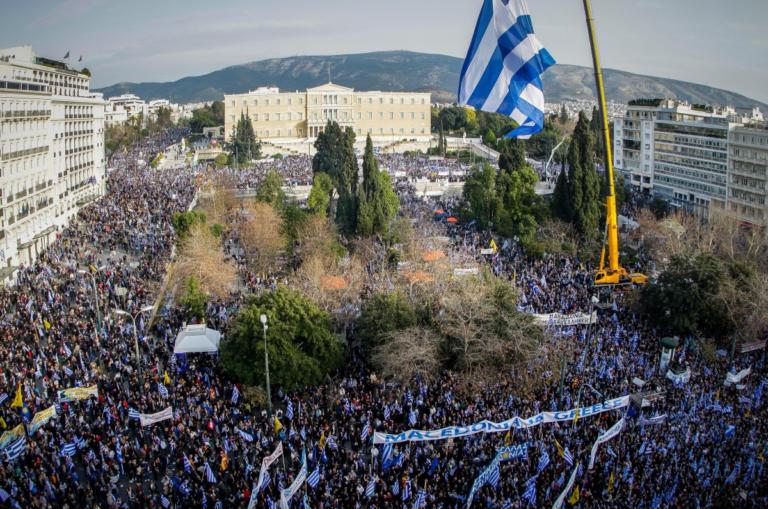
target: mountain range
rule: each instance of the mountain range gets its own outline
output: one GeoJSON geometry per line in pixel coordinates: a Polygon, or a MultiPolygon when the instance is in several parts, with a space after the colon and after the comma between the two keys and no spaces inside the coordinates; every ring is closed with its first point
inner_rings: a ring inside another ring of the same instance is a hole
{"type": "MultiPolygon", "coordinates": [[[[361,90],[404,91],[432,91],[434,102],[454,102],[463,60],[452,56],[401,51],[369,53],[325,56],[298,56],[257,61],[228,67],[203,75],[187,77],[171,82],[120,83],[96,90],[109,97],[131,92],[146,100],[165,98],[177,103],[185,103],[223,99],[224,94],[247,92],[260,86],[276,86],[283,90],[302,90],[327,82],[330,76],[333,82],[361,90]]],[[[712,104],[745,107],[760,106],[764,111],[768,111],[766,104],[742,95],[709,86],[670,79],[640,75],[618,70],[604,69],[607,99],[622,103],[639,98],[675,98],[698,104],[712,104]]],[[[567,100],[588,100],[594,98],[594,75],[591,68],[557,63],[542,76],[547,103],[555,103],[567,100]]]]}

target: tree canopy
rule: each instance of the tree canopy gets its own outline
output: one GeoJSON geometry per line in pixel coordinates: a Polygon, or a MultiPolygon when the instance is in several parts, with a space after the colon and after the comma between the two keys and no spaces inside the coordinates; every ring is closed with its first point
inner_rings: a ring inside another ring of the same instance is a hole
{"type": "Polygon", "coordinates": [[[363,180],[358,202],[357,232],[362,235],[367,236],[385,233],[398,212],[400,204],[399,199],[392,186],[389,175],[385,172],[380,171],[373,151],[372,141],[369,134],[366,141],[366,146],[363,161],[363,180]]]}
{"type": "Polygon", "coordinates": [[[313,158],[313,173],[325,173],[329,175],[338,194],[338,202],[336,208],[336,222],[342,232],[348,234],[355,234],[357,222],[358,194],[358,171],[357,160],[354,150],[355,135],[351,128],[342,129],[336,122],[329,121],[323,132],[319,134],[315,143],[316,153],[313,158]]]}
{"type": "Polygon", "coordinates": [[[338,338],[332,333],[330,316],[314,303],[295,291],[282,287],[272,292],[265,292],[251,300],[240,312],[236,318],[230,332],[221,345],[221,361],[225,369],[234,379],[249,385],[263,384],[265,380],[263,327],[260,321],[260,314],[267,315],[267,347],[269,354],[271,383],[289,390],[299,387],[321,383],[327,374],[337,367],[342,358],[343,348],[338,338]]]}

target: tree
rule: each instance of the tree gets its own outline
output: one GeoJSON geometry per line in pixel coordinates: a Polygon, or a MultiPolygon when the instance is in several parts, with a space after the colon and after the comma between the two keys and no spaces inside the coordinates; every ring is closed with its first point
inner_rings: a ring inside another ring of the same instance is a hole
{"type": "Polygon", "coordinates": [[[551,152],[558,144],[561,141],[562,135],[556,123],[552,119],[546,118],[544,123],[544,127],[542,131],[533,135],[525,144],[526,152],[534,159],[546,161],[549,159],[551,152]]]}
{"type": "Polygon", "coordinates": [[[204,222],[197,222],[190,229],[189,234],[181,244],[178,259],[173,268],[173,276],[176,283],[187,284],[190,277],[194,277],[200,291],[223,299],[229,296],[237,280],[237,274],[236,269],[232,261],[225,258],[220,239],[216,237],[204,222]]]}
{"type": "Polygon", "coordinates": [[[370,352],[383,343],[382,337],[388,333],[400,331],[407,328],[416,326],[418,322],[417,314],[413,307],[404,294],[398,292],[376,293],[364,302],[360,317],[357,322],[357,336],[366,351],[370,352]]]}
{"type": "Polygon", "coordinates": [[[483,137],[483,142],[486,146],[491,147],[495,147],[497,142],[497,138],[494,132],[489,128],[487,128],[483,137]]]}
{"type": "Polygon", "coordinates": [[[222,153],[217,155],[214,161],[215,166],[218,168],[222,168],[226,167],[229,163],[229,157],[226,153],[222,153]]]}
{"type": "Polygon", "coordinates": [[[569,116],[565,105],[564,102],[561,106],[560,114],[559,117],[559,121],[561,125],[565,125],[569,121],[569,116]]]}
{"type": "Polygon", "coordinates": [[[179,298],[179,303],[186,311],[187,315],[199,321],[205,320],[205,307],[209,299],[209,295],[200,288],[200,283],[197,277],[193,275],[187,278],[185,284],[185,292],[179,298]]]}
{"type": "Polygon", "coordinates": [[[585,237],[592,238],[598,234],[598,225],[603,207],[600,198],[600,181],[594,166],[594,137],[590,131],[588,122],[584,113],[580,112],[578,121],[570,145],[567,159],[569,170],[567,181],[571,205],[570,210],[571,214],[570,221],[573,222],[578,232],[585,237]]]}
{"type": "Polygon", "coordinates": [[[267,203],[279,210],[282,208],[285,202],[285,194],[282,188],[282,178],[278,171],[273,169],[268,171],[264,179],[260,184],[257,190],[256,196],[256,200],[262,202],[267,203]]]}
{"type": "Polygon", "coordinates": [[[208,127],[224,126],[224,108],[223,101],[215,101],[210,105],[206,105],[201,108],[197,109],[192,112],[192,118],[190,121],[190,128],[192,133],[202,133],[203,128],[208,127]]]}
{"type": "Polygon", "coordinates": [[[263,329],[259,315],[266,314],[268,322],[267,347],[269,355],[271,383],[289,390],[309,385],[319,384],[341,361],[343,353],[342,343],[331,331],[330,316],[314,303],[297,292],[281,286],[276,291],[264,292],[251,300],[238,314],[230,331],[221,346],[221,359],[224,369],[236,380],[249,385],[261,384],[265,382],[263,329]]]}
{"type": "Polygon", "coordinates": [[[358,169],[356,156],[354,150],[355,135],[351,128],[341,129],[337,123],[329,121],[325,129],[318,137],[315,143],[316,153],[313,159],[313,173],[327,173],[331,178],[338,195],[338,201],[336,209],[336,222],[343,233],[348,234],[354,234],[357,222],[358,188],[358,169]]]}
{"type": "Polygon", "coordinates": [[[363,236],[377,235],[386,232],[399,209],[399,199],[394,191],[388,173],[380,171],[373,151],[373,147],[370,135],[367,136],[366,147],[363,160],[363,181],[358,202],[357,232],[363,236]]]}
{"type": "Polygon", "coordinates": [[[333,191],[333,183],[329,175],[323,172],[319,172],[314,175],[313,180],[313,184],[307,199],[307,206],[311,213],[325,217],[328,213],[333,191]]]}
{"type": "Polygon", "coordinates": [[[187,238],[193,226],[200,223],[205,223],[207,218],[204,213],[192,210],[193,211],[175,212],[171,218],[171,223],[178,238],[182,240],[187,238]]]}
{"type": "Polygon", "coordinates": [[[463,196],[465,201],[469,204],[470,209],[469,214],[478,224],[479,228],[487,228],[495,222],[499,208],[498,194],[496,188],[496,170],[487,164],[473,168],[468,175],[463,187],[463,196]]]}
{"type": "Polygon", "coordinates": [[[570,185],[568,181],[567,171],[564,170],[559,173],[553,193],[551,205],[553,215],[565,222],[572,223],[573,215],[573,206],[570,191],[570,185]]]}
{"type": "Polygon", "coordinates": [[[711,336],[717,336],[727,332],[728,327],[722,304],[716,299],[726,275],[721,262],[715,256],[706,253],[694,254],[674,255],[667,269],[661,274],[656,282],[645,286],[642,290],[640,299],[641,309],[651,323],[671,333],[683,335],[701,333],[711,336]]]}
{"type": "Polygon", "coordinates": [[[497,187],[500,194],[499,199],[501,206],[498,217],[496,230],[503,236],[508,237],[516,236],[521,239],[529,240],[533,238],[537,230],[536,210],[539,206],[539,199],[535,192],[535,186],[538,181],[538,176],[533,169],[526,165],[514,171],[503,170],[499,172],[497,187]]]}
{"type": "Polygon", "coordinates": [[[406,329],[383,334],[383,342],[373,350],[372,360],[373,364],[385,378],[398,380],[404,383],[412,381],[417,376],[425,380],[433,379],[437,374],[441,366],[441,359],[440,350],[442,342],[442,337],[432,329],[427,327],[411,327],[406,329]]]}
{"type": "Polygon", "coordinates": [[[511,366],[523,365],[530,360],[543,340],[543,330],[534,322],[533,317],[516,309],[517,291],[511,282],[493,276],[486,272],[479,277],[465,277],[455,278],[442,290],[435,319],[437,329],[444,337],[443,350],[448,353],[448,367],[463,371],[473,376],[493,377],[496,373],[511,366]]]}
{"type": "Polygon", "coordinates": [[[519,139],[505,139],[500,147],[499,165],[499,169],[507,173],[511,173],[526,166],[525,154],[523,144],[519,139]]]}
{"type": "Polygon", "coordinates": [[[283,233],[283,221],[276,207],[268,202],[257,202],[248,206],[243,210],[237,230],[240,243],[245,253],[246,258],[258,269],[263,271],[275,268],[277,255],[286,248],[286,239],[283,233]]]}
{"type": "Polygon", "coordinates": [[[254,159],[261,157],[261,143],[257,142],[252,124],[244,112],[241,116],[237,123],[229,149],[238,164],[247,163],[254,159]]]}

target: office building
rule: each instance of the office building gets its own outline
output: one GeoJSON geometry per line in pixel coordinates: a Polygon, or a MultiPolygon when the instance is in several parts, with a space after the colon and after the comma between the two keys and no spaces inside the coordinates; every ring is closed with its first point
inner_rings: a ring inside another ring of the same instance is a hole
{"type": "Polygon", "coordinates": [[[29,46],[0,49],[0,268],[0,280],[6,280],[20,264],[29,265],[53,240],[57,231],[68,223],[79,209],[103,193],[105,186],[104,123],[105,102],[100,94],[89,92],[90,76],[71,67],[63,62],[37,56],[29,46]]]}
{"type": "Polygon", "coordinates": [[[728,189],[727,208],[728,212],[745,223],[768,230],[768,131],[765,127],[757,128],[738,126],[731,130],[729,134],[728,163],[728,189]]]}

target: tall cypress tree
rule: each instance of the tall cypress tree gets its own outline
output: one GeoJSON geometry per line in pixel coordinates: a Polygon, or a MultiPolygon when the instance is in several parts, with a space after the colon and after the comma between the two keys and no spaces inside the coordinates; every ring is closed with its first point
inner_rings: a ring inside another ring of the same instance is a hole
{"type": "Polygon", "coordinates": [[[572,216],[572,221],[581,235],[592,237],[598,233],[598,226],[601,215],[602,204],[600,198],[600,182],[594,164],[594,137],[585,113],[581,112],[570,145],[567,159],[569,168],[568,179],[572,216]]]}
{"type": "Polygon", "coordinates": [[[358,173],[357,160],[354,151],[355,134],[349,127],[343,131],[336,122],[329,121],[324,130],[318,137],[315,143],[316,153],[313,159],[313,173],[328,173],[338,194],[338,201],[336,209],[336,221],[342,231],[348,234],[354,233],[357,221],[358,181],[358,173]]]}
{"type": "Polygon", "coordinates": [[[237,122],[236,131],[230,145],[230,149],[237,160],[238,164],[246,163],[253,159],[258,159],[261,155],[261,144],[256,139],[252,124],[246,115],[243,112],[237,122]]]}
{"type": "Polygon", "coordinates": [[[399,199],[394,191],[388,174],[379,170],[373,150],[372,142],[369,134],[366,141],[366,146],[363,161],[363,181],[359,194],[357,218],[357,232],[362,235],[371,235],[385,232],[396,215],[399,208],[399,199]]]}

